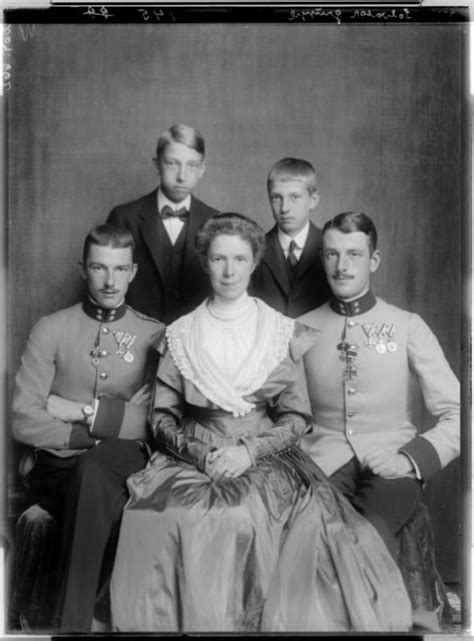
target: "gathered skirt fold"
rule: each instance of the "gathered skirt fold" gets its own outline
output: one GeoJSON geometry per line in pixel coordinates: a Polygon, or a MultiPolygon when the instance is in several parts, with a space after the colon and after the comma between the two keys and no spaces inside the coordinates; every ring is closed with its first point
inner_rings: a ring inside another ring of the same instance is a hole
{"type": "Polygon", "coordinates": [[[405,631],[411,626],[411,608],[400,573],[376,531],[332,486],[312,460],[296,446],[266,458],[237,478],[214,481],[191,465],[157,453],[152,457],[147,468],[129,478],[130,499],[125,509],[111,585],[112,622],[116,631],[179,632],[405,631]]]}

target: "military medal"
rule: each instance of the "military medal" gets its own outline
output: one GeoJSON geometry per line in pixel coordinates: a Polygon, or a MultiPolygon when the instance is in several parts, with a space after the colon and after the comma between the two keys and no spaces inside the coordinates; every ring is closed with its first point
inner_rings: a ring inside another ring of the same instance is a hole
{"type": "Polygon", "coordinates": [[[346,365],[343,375],[349,380],[352,380],[357,374],[357,368],[354,364],[356,358],[358,353],[359,348],[357,345],[351,344],[344,340],[336,346],[339,351],[341,360],[345,361],[346,365]]]}
{"type": "Polygon", "coordinates": [[[376,334],[376,329],[378,325],[374,323],[369,324],[362,324],[362,328],[367,338],[365,344],[370,347],[374,347],[377,342],[375,334],[376,334]]]}
{"type": "Polygon", "coordinates": [[[388,329],[388,325],[384,322],[381,327],[377,333],[377,342],[375,346],[377,353],[381,354],[385,354],[387,350],[386,339],[386,333],[388,329]]]}
{"type": "Polygon", "coordinates": [[[118,347],[116,351],[117,356],[123,359],[126,363],[131,364],[134,360],[134,356],[130,349],[136,339],[136,335],[133,335],[128,332],[113,330],[113,334],[118,347]]]}
{"type": "Polygon", "coordinates": [[[389,324],[385,322],[377,333],[377,341],[375,345],[376,351],[380,354],[384,354],[388,351],[394,353],[397,349],[397,345],[394,339],[394,334],[397,324],[393,322],[389,324]]]}
{"type": "Polygon", "coordinates": [[[99,345],[95,345],[94,349],[90,350],[89,354],[91,357],[91,363],[94,367],[98,367],[100,362],[100,359],[102,355],[99,345]]]}
{"type": "Polygon", "coordinates": [[[349,344],[345,341],[342,342],[337,345],[338,352],[339,351],[340,352],[339,357],[341,361],[345,361],[346,359],[345,349],[349,344]]]}
{"type": "Polygon", "coordinates": [[[396,351],[397,349],[397,345],[394,339],[394,335],[397,324],[397,323],[393,322],[388,333],[388,338],[387,349],[392,353],[396,351]]]}

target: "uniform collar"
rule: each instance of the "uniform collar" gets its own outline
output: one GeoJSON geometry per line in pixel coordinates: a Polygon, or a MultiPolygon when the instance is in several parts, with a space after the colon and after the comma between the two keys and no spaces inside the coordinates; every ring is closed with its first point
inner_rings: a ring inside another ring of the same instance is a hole
{"type": "Polygon", "coordinates": [[[83,303],[83,311],[92,319],[105,323],[112,322],[120,319],[126,314],[126,305],[125,301],[116,308],[108,309],[103,308],[98,305],[91,298],[87,297],[83,303]]]}
{"type": "Polygon", "coordinates": [[[370,289],[364,294],[358,298],[348,302],[342,300],[332,295],[329,301],[330,307],[336,314],[344,316],[355,316],[367,312],[375,306],[376,302],[376,298],[370,289]]]}

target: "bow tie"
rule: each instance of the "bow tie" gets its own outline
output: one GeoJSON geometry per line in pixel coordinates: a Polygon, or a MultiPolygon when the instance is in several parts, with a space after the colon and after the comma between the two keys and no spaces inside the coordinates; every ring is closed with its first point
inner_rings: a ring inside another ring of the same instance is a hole
{"type": "Polygon", "coordinates": [[[173,218],[177,218],[181,220],[181,221],[185,221],[188,217],[189,213],[187,209],[183,207],[178,210],[173,210],[169,205],[164,205],[160,212],[160,217],[163,219],[173,218]]]}

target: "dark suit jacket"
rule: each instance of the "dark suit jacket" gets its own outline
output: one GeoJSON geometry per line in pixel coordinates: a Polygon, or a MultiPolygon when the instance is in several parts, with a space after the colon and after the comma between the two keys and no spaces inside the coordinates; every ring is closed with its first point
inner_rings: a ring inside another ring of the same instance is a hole
{"type": "Polygon", "coordinates": [[[266,249],[264,257],[252,276],[251,291],[252,295],[259,297],[271,306],[289,317],[295,318],[321,305],[328,300],[330,293],[320,256],[320,251],[322,244],[322,232],[311,222],[309,232],[292,284],[290,278],[283,251],[278,240],[278,234],[276,224],[266,235],[266,249]]]}
{"type": "Polygon", "coordinates": [[[165,284],[163,278],[165,271],[165,261],[162,249],[167,233],[157,214],[157,188],[153,192],[132,202],[114,207],[106,222],[122,225],[132,232],[136,245],[136,258],[138,265],[137,275],[130,285],[127,295],[127,301],[134,309],[168,324],[180,316],[194,309],[210,292],[209,280],[202,268],[198,256],[194,249],[194,238],[198,227],[211,216],[218,212],[192,196],[182,267],[180,275],[180,297],[172,309],[166,308],[165,284]]]}

